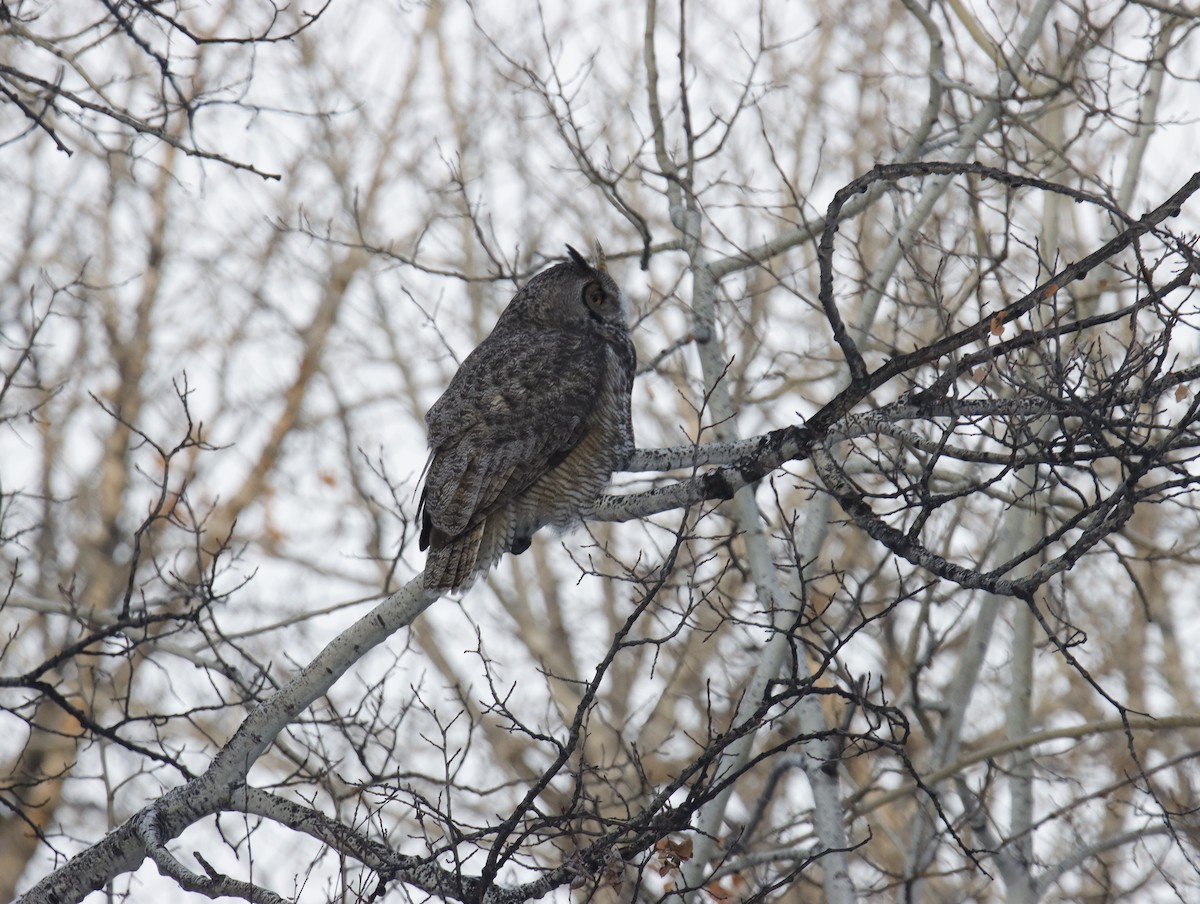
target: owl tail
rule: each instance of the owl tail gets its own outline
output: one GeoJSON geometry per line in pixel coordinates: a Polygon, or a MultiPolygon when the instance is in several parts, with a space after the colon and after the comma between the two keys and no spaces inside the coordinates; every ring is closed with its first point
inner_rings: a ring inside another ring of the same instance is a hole
{"type": "Polygon", "coordinates": [[[484,526],[480,525],[470,531],[447,541],[444,545],[430,546],[427,557],[423,582],[427,590],[446,592],[462,589],[471,582],[480,568],[487,566],[477,561],[484,526]]]}

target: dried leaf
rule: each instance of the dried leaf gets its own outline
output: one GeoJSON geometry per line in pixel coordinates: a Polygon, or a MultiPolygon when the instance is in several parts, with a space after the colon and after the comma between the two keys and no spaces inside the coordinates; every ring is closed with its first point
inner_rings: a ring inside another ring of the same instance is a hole
{"type": "Polygon", "coordinates": [[[1180,401],[1187,397],[1189,393],[1187,387],[1183,385],[1176,387],[1175,396],[1176,401],[1180,401]]]}
{"type": "Polygon", "coordinates": [[[727,889],[723,888],[720,882],[712,882],[705,886],[704,890],[708,895],[712,899],[719,904],[725,904],[731,899],[732,895],[727,889]]]}
{"type": "Polygon", "coordinates": [[[653,867],[660,876],[665,875],[678,869],[681,863],[690,860],[693,855],[693,841],[689,836],[677,841],[667,836],[660,839],[655,845],[655,854],[656,862],[653,867]]]}
{"type": "Polygon", "coordinates": [[[729,904],[742,898],[746,892],[747,881],[740,873],[732,873],[718,880],[711,882],[704,887],[704,891],[718,904],[729,904]]]}
{"type": "Polygon", "coordinates": [[[990,327],[991,334],[998,337],[1003,334],[1005,327],[1005,323],[1003,313],[997,313],[991,318],[990,327]]]}
{"type": "Polygon", "coordinates": [[[609,850],[606,856],[605,865],[600,875],[598,883],[599,887],[614,887],[619,890],[622,886],[624,881],[625,862],[615,847],[609,850]]]}

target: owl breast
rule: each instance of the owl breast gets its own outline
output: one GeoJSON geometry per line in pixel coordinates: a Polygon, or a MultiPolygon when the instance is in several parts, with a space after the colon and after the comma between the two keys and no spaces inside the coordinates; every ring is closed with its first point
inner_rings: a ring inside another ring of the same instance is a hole
{"type": "Polygon", "coordinates": [[[549,526],[563,531],[579,520],[606,487],[614,470],[623,464],[632,445],[632,436],[629,427],[629,382],[621,356],[611,346],[606,349],[606,363],[604,384],[594,410],[587,419],[584,437],[558,466],[539,479],[517,502],[514,521],[514,542],[525,541],[540,527],[549,526]]]}

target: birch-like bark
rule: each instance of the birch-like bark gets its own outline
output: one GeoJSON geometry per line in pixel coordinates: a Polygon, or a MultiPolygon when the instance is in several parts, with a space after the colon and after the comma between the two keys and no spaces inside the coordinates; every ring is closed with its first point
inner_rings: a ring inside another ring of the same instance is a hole
{"type": "MultiPolygon", "coordinates": [[[[700,210],[682,188],[687,180],[678,177],[680,169],[667,153],[664,126],[657,95],[657,65],[653,40],[655,3],[648,4],[645,50],[656,153],[663,172],[668,175],[669,217],[680,233],[692,277],[692,309],[706,397],[718,442],[735,446],[738,440],[734,410],[726,380],[727,359],[716,325],[717,282],[703,252],[700,210]]],[[[847,845],[832,742],[826,736],[827,727],[819,704],[814,698],[800,703],[801,730],[813,738],[801,744],[804,770],[813,788],[816,827],[822,854],[823,878],[826,900],[834,904],[849,904],[855,899],[846,854],[847,845]]],[[[795,617],[794,602],[803,596],[782,593],[752,485],[743,485],[733,495],[734,524],[745,541],[760,609],[785,621],[795,617]]],[[[733,784],[700,811],[695,823],[697,831],[693,858],[682,866],[688,889],[702,886],[707,867],[717,853],[716,841],[733,784]]],[[[760,704],[769,681],[777,676],[789,647],[784,634],[776,633],[768,640],[760,665],[739,699],[730,720],[735,725],[760,704]]],[[[737,774],[747,763],[756,735],[751,731],[734,743],[721,770],[724,775],[737,774]]],[[[686,178],[694,177],[694,158],[688,159],[686,178]]],[[[686,86],[682,84],[686,128],[686,86]]],[[[686,39],[686,29],[681,26],[681,45],[686,39]]],[[[692,135],[685,136],[690,153],[692,135]]],[[[681,64],[685,57],[681,46],[681,64]]]]}
{"type": "MultiPolygon", "coordinates": [[[[944,764],[957,748],[963,719],[985,655],[997,614],[998,600],[989,596],[972,627],[956,676],[948,719],[944,720],[934,750],[934,768],[944,764]]],[[[1016,85],[1030,50],[1039,36],[1056,0],[1039,0],[1031,12],[1017,43],[1014,56],[1000,78],[995,98],[984,103],[957,141],[950,160],[961,163],[973,155],[981,138],[993,124],[1001,109],[1001,101],[1016,85]]],[[[893,238],[881,259],[868,277],[859,324],[859,341],[874,318],[883,294],[907,247],[913,240],[950,184],[948,177],[935,177],[927,182],[919,202],[893,238]]],[[[909,851],[909,875],[917,878],[909,888],[909,902],[920,901],[923,884],[919,877],[932,859],[931,835],[933,810],[924,806],[909,851]]]]}
{"type": "MultiPolygon", "coordinates": [[[[997,850],[996,858],[1011,904],[1035,904],[1047,887],[1040,876],[1035,876],[1033,847],[1035,800],[1034,756],[1031,748],[1023,747],[1013,751],[1007,777],[1010,803],[1008,843],[997,850]]],[[[1032,734],[1033,674],[1035,619],[1029,607],[1019,605],[1013,615],[1011,690],[1006,722],[1006,735],[1011,741],[1032,734]]],[[[1145,153],[1154,128],[1165,69],[1161,63],[1179,19],[1167,17],[1156,38],[1147,89],[1143,96],[1136,135],[1132,143],[1116,201],[1121,210],[1131,210],[1145,153]]],[[[1045,249],[1057,248],[1064,203],[1062,197],[1047,195],[1042,244],[1045,249]]],[[[1064,111],[1060,108],[1050,112],[1047,125],[1047,136],[1053,147],[1060,148],[1065,138],[1064,111]]],[[[1027,504],[1009,510],[1008,517],[1021,522],[1027,534],[1034,535],[1039,532],[1040,518],[1027,504]]],[[[1081,293],[1079,317],[1094,315],[1099,292],[1081,293]]],[[[1020,471],[1020,480],[1036,480],[1036,467],[1020,471]]],[[[1115,285],[1115,267],[1108,265],[1101,269],[1115,285]]],[[[1052,428],[1046,424],[1041,433],[1048,434],[1052,428]]]]}
{"type": "Polygon", "coordinates": [[[163,846],[197,821],[224,809],[234,791],[243,788],[248,772],[284,728],[327,691],[361,657],[413,620],[438,598],[425,592],[420,574],[331,641],[314,659],[275,693],[249,713],[229,741],[218,752],[204,772],[147,805],[102,839],[39,881],[18,900],[25,904],[60,904],[77,901],[126,872],[137,869],[154,847],[163,846]]]}

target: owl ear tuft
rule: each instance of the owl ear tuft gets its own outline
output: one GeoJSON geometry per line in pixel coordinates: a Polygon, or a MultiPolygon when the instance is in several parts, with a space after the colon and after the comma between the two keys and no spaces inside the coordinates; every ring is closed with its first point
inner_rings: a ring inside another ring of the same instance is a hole
{"type": "Polygon", "coordinates": [[[592,273],[593,269],[579,252],[569,244],[566,245],[568,254],[577,267],[588,274],[592,273]]]}
{"type": "Polygon", "coordinates": [[[606,256],[598,239],[594,239],[594,247],[596,263],[594,266],[588,263],[584,257],[573,247],[567,243],[566,247],[569,256],[577,267],[589,274],[596,272],[607,273],[606,256]]]}

